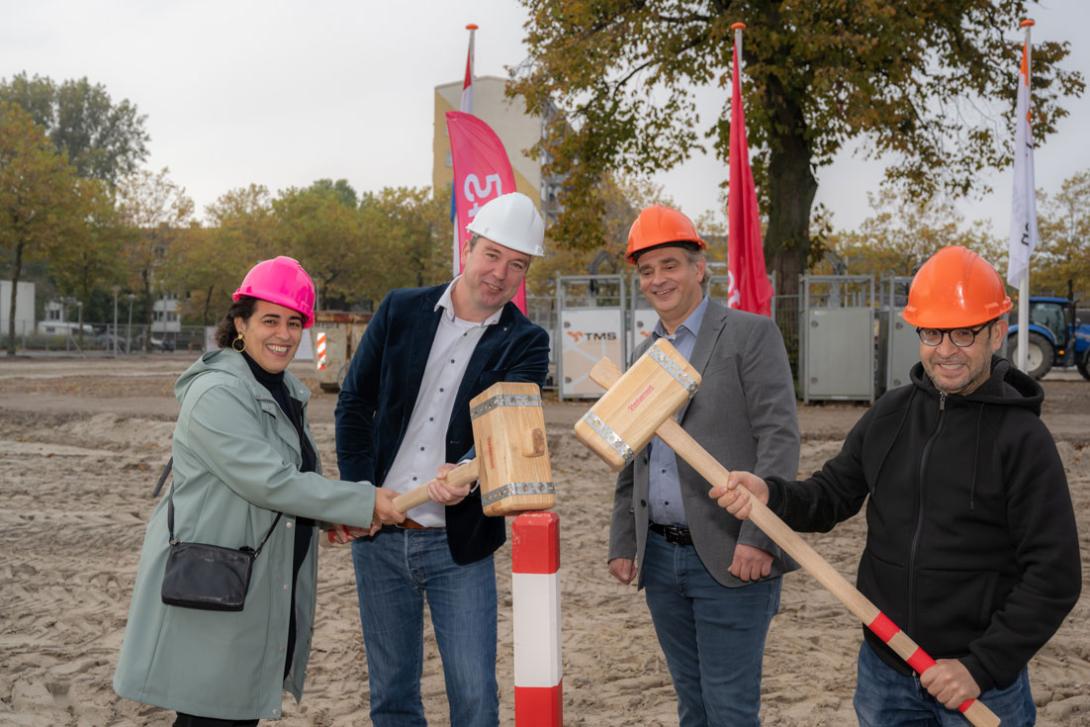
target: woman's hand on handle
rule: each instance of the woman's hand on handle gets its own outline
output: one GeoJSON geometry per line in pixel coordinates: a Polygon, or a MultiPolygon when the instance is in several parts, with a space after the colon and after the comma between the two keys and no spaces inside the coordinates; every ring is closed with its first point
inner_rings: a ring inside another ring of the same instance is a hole
{"type": "Polygon", "coordinates": [[[349,543],[357,538],[369,535],[372,532],[365,528],[360,528],[341,524],[337,524],[327,531],[328,543],[341,545],[349,543]]]}
{"type": "Polygon", "coordinates": [[[375,487],[375,500],[372,523],[370,531],[371,536],[375,533],[384,525],[402,523],[406,516],[394,507],[393,501],[397,493],[382,487],[375,487]]]}
{"type": "Polygon", "coordinates": [[[740,520],[746,520],[750,514],[751,507],[749,494],[755,497],[763,504],[767,504],[769,496],[768,487],[764,480],[751,473],[740,471],[734,471],[729,474],[727,483],[714,486],[709,493],[709,497],[716,500],[720,506],[740,520]]]}

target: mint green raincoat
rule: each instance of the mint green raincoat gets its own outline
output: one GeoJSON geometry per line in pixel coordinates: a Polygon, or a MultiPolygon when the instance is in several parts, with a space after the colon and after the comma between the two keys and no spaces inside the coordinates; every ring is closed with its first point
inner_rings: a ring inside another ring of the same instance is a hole
{"type": "MultiPolygon", "coordinates": [[[[154,511],[145,534],[127,625],[113,686],[121,697],[191,714],[224,719],[279,719],[283,689],[301,698],[314,621],[318,538],[314,537],[298,576],[295,605],[297,634],[290,674],[284,678],[289,616],[296,516],[368,528],[372,519],[375,489],[369,484],[325,479],[317,473],[300,473],[302,457],[298,433],[268,391],[255,380],[241,355],[229,349],[205,354],[178,379],[174,392],[182,405],[173,438],[175,533],[179,540],[238,547],[246,545],[256,548],[280,511],[284,514],[255,563],[243,612],[204,611],[164,605],[159,595],[168,551],[167,498],[163,497],[154,511]]],[[[306,404],[310,392],[288,372],[284,379],[291,396],[306,404]]]]}

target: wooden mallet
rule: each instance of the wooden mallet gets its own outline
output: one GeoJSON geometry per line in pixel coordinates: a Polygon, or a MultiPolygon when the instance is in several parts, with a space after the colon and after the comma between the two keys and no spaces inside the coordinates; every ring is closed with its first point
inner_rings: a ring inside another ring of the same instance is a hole
{"type": "MultiPolygon", "coordinates": [[[[515,512],[550,509],[555,503],[555,487],[552,479],[539,386],[532,383],[497,382],[469,402],[477,458],[465,462],[450,471],[444,481],[456,487],[479,479],[484,514],[491,516],[503,516],[515,512]]],[[[422,485],[395,498],[393,504],[401,513],[428,501],[427,485],[422,485]]]]}
{"type": "MultiPolygon", "coordinates": [[[[498,382],[470,401],[470,412],[477,456],[457,466],[448,473],[444,481],[456,487],[479,479],[483,512],[489,516],[502,516],[532,510],[547,510],[555,505],[555,487],[552,478],[539,386],[532,383],[498,382]]],[[[427,483],[393,498],[394,508],[403,513],[428,501],[427,483]]],[[[327,541],[332,544],[337,542],[338,530],[327,531],[327,541]]]]}
{"type": "MultiPolygon", "coordinates": [[[[620,470],[657,434],[668,446],[713,485],[728,483],[729,472],[689,435],[674,418],[675,413],[699,388],[700,376],[669,342],[660,338],[623,375],[609,359],[604,358],[591,369],[590,378],[608,390],[575,426],[576,437],[600,456],[615,470],[620,470]]],[[[750,495],[750,519],[769,537],[790,555],[918,673],[922,674],[936,662],[766,506],[750,495]]],[[[972,724],[978,727],[995,727],[1000,721],[980,700],[967,700],[958,708],[972,724]]]]}

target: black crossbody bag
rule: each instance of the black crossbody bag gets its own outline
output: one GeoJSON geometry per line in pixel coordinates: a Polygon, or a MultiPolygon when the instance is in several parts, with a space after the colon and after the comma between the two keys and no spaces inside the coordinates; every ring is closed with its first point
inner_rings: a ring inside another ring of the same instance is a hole
{"type": "Polygon", "coordinates": [[[168,524],[170,548],[161,589],[161,598],[165,604],[194,609],[220,611],[243,611],[254,560],[260,553],[282,516],[279,512],[256,550],[246,546],[236,549],[208,544],[178,541],[174,534],[173,481],[168,502],[168,524]]]}

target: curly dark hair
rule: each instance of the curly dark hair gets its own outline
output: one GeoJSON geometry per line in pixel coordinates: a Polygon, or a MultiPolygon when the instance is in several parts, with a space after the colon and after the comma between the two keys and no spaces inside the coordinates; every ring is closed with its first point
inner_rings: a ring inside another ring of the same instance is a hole
{"type": "Polygon", "coordinates": [[[235,326],[234,319],[238,316],[248,321],[255,310],[257,299],[249,296],[242,296],[239,300],[233,303],[219,323],[215,333],[216,343],[222,348],[228,348],[238,337],[238,332],[235,326]]]}

